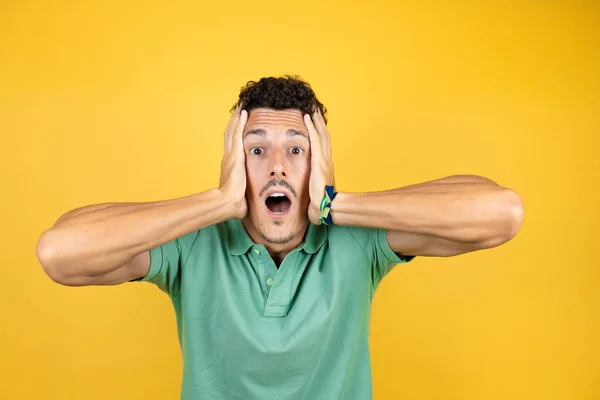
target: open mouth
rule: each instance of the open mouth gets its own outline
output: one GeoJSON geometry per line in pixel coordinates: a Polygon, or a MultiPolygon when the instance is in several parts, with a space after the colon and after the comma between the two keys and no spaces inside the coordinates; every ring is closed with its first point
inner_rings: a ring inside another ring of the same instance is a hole
{"type": "Polygon", "coordinates": [[[274,192],[269,195],[264,203],[269,211],[276,216],[282,216],[288,213],[291,207],[291,200],[284,193],[274,192]]]}

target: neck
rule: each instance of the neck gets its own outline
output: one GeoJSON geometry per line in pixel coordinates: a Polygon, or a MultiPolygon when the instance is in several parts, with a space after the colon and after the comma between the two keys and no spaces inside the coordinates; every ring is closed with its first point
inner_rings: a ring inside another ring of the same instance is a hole
{"type": "Polygon", "coordinates": [[[266,239],[258,230],[248,215],[241,221],[251,239],[255,243],[264,245],[271,257],[276,263],[279,266],[287,254],[288,254],[300,245],[304,239],[308,228],[309,220],[307,219],[305,223],[298,232],[296,232],[290,241],[285,243],[274,243],[266,239]]]}

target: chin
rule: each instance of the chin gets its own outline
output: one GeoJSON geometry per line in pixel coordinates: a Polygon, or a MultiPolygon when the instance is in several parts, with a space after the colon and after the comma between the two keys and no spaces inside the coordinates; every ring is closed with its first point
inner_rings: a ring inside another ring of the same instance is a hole
{"type": "Polygon", "coordinates": [[[259,207],[255,207],[250,218],[258,234],[268,243],[275,245],[283,245],[293,240],[304,228],[308,219],[307,214],[302,215],[293,207],[281,214],[276,214],[272,212],[263,204],[259,204],[259,207]]]}

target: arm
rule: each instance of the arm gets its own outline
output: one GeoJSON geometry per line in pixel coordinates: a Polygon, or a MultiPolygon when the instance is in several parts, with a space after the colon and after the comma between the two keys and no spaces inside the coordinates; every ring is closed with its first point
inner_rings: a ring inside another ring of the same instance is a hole
{"type": "MultiPolygon", "coordinates": [[[[387,191],[368,193],[338,193],[331,205],[330,214],[335,224],[386,230],[386,238],[392,250],[402,255],[425,256],[449,256],[497,246],[513,238],[520,228],[523,217],[523,203],[516,192],[498,185],[490,179],[472,175],[457,175],[387,191]]],[[[311,161],[309,219],[314,224],[319,224],[320,205],[324,187],[335,183],[330,141],[330,137],[323,117],[318,109],[311,115],[305,115],[304,120],[310,139],[311,161]]]]}
{"type": "Polygon", "coordinates": [[[65,214],[48,230],[43,233],[38,242],[36,252],[42,267],[49,277],[59,283],[71,286],[119,284],[146,276],[150,267],[150,250],[199,229],[234,218],[242,219],[247,214],[245,161],[242,143],[242,134],[247,118],[247,112],[238,107],[232,116],[225,132],[225,148],[221,169],[220,188],[177,199],[144,203],[109,203],[79,208],[65,214]]]}
{"type": "Polygon", "coordinates": [[[406,255],[435,256],[450,256],[501,245],[514,237],[520,229],[523,217],[523,204],[517,193],[512,190],[500,186],[486,178],[468,175],[458,175],[387,191],[368,193],[339,193],[332,203],[331,211],[333,220],[339,225],[358,226],[385,229],[390,246],[395,252],[406,255]]]}
{"type": "Polygon", "coordinates": [[[218,188],[206,192],[178,199],[144,203],[114,203],[89,206],[71,211],[60,218],[53,227],[42,234],[37,245],[37,255],[44,270],[51,279],[64,285],[77,286],[96,284],[115,284],[122,283],[145,276],[150,266],[149,250],[198,229],[230,219],[235,215],[236,208],[233,203],[224,201],[226,197],[218,188]]]}

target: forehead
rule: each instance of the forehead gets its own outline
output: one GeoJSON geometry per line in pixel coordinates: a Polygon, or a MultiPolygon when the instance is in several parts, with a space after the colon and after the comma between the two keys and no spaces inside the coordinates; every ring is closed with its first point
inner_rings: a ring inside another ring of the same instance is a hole
{"type": "Polygon", "coordinates": [[[250,112],[248,119],[244,128],[244,134],[250,130],[255,129],[263,129],[268,132],[278,133],[287,131],[289,129],[297,130],[308,134],[306,127],[303,120],[303,115],[301,111],[297,109],[276,110],[265,108],[257,108],[250,112]]]}

